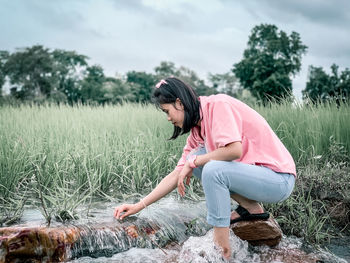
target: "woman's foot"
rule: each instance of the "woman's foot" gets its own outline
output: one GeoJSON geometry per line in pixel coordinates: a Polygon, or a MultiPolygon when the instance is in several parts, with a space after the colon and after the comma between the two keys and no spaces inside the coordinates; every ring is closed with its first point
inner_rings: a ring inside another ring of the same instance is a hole
{"type": "MultiPolygon", "coordinates": [[[[243,204],[239,204],[246,209],[247,209],[249,213],[253,214],[257,214],[264,213],[264,212],[263,208],[258,204],[260,203],[255,202],[251,202],[249,203],[250,204],[246,203],[242,205],[243,204]]],[[[240,216],[236,211],[232,211],[230,219],[233,220],[239,218],[240,216]]]]}
{"type": "Polygon", "coordinates": [[[225,259],[230,259],[231,255],[231,249],[229,239],[229,227],[214,227],[214,243],[219,246],[222,250],[222,254],[225,259]]]}

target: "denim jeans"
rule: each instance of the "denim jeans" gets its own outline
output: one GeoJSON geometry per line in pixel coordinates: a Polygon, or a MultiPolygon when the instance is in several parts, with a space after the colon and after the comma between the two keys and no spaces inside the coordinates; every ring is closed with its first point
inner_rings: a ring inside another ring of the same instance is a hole
{"type": "MultiPolygon", "coordinates": [[[[293,174],[285,173],[278,173],[266,167],[247,164],[231,161],[221,161],[211,160],[203,166],[193,169],[193,174],[202,181],[204,191],[206,200],[206,204],[208,212],[207,217],[207,222],[212,225],[218,227],[226,227],[230,225],[231,205],[230,194],[235,193],[252,200],[269,203],[276,203],[287,199],[290,195],[294,187],[295,182],[295,178],[293,174]]],[[[206,149],[201,147],[187,156],[206,154],[206,149]]]]}

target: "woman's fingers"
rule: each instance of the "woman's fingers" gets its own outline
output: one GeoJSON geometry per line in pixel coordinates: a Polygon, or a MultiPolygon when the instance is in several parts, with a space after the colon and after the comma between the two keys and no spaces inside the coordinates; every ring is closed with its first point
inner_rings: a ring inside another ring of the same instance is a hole
{"type": "Polygon", "coordinates": [[[191,177],[192,177],[192,174],[188,174],[187,177],[186,184],[189,185],[191,177]]]}
{"type": "Polygon", "coordinates": [[[120,217],[121,220],[128,216],[129,214],[130,216],[130,211],[131,210],[127,211],[122,215],[120,217]]]}
{"type": "Polygon", "coordinates": [[[185,194],[185,190],[184,192],[185,188],[183,182],[185,176],[181,174],[179,175],[178,184],[178,191],[181,196],[184,196],[185,194]]]}
{"type": "Polygon", "coordinates": [[[127,211],[127,209],[126,205],[122,205],[115,208],[114,216],[118,219],[122,218],[121,219],[125,216],[123,215],[121,218],[121,213],[125,211],[127,211]]]}

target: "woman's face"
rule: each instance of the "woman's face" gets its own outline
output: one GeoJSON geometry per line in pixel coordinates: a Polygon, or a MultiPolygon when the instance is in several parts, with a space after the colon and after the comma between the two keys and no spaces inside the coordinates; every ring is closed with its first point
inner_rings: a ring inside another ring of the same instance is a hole
{"type": "Polygon", "coordinates": [[[171,103],[161,104],[160,107],[164,113],[165,112],[167,115],[167,117],[168,121],[172,122],[172,124],[176,126],[181,128],[183,127],[184,117],[184,109],[183,105],[180,100],[180,99],[177,98],[175,102],[175,104],[171,103]]]}

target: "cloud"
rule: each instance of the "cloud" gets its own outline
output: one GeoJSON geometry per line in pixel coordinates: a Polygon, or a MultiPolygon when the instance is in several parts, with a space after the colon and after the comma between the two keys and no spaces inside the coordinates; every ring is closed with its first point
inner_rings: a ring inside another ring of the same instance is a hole
{"type": "Polygon", "coordinates": [[[350,17],[349,9],[350,11],[350,2],[346,0],[337,0],[333,1],[323,0],[310,0],[306,1],[300,0],[286,0],[282,1],[276,0],[253,0],[251,1],[245,1],[244,4],[249,12],[253,12],[255,15],[260,13],[266,15],[274,20],[286,23],[294,23],[296,19],[303,19],[308,22],[320,24],[328,26],[343,27],[347,27],[350,17]]]}
{"type": "Polygon", "coordinates": [[[242,57],[251,29],[256,25],[263,23],[271,23],[289,34],[293,31],[300,33],[301,39],[310,49],[303,60],[302,72],[295,78],[294,85],[298,93],[305,86],[308,66],[311,65],[329,68],[333,62],[343,67],[350,66],[350,39],[349,35],[350,21],[350,2],[346,0],[311,0],[307,1],[297,0],[256,0],[244,1],[222,0],[101,0],[63,0],[57,1],[35,0],[12,0],[0,2],[0,30],[2,34],[0,41],[0,49],[11,51],[15,48],[41,44],[47,47],[74,50],[91,58],[90,64],[99,64],[104,68],[107,75],[114,75],[116,71],[124,73],[130,70],[151,71],[163,60],[172,61],[178,66],[183,65],[196,71],[204,79],[208,73],[223,73],[229,71],[242,57]]]}

